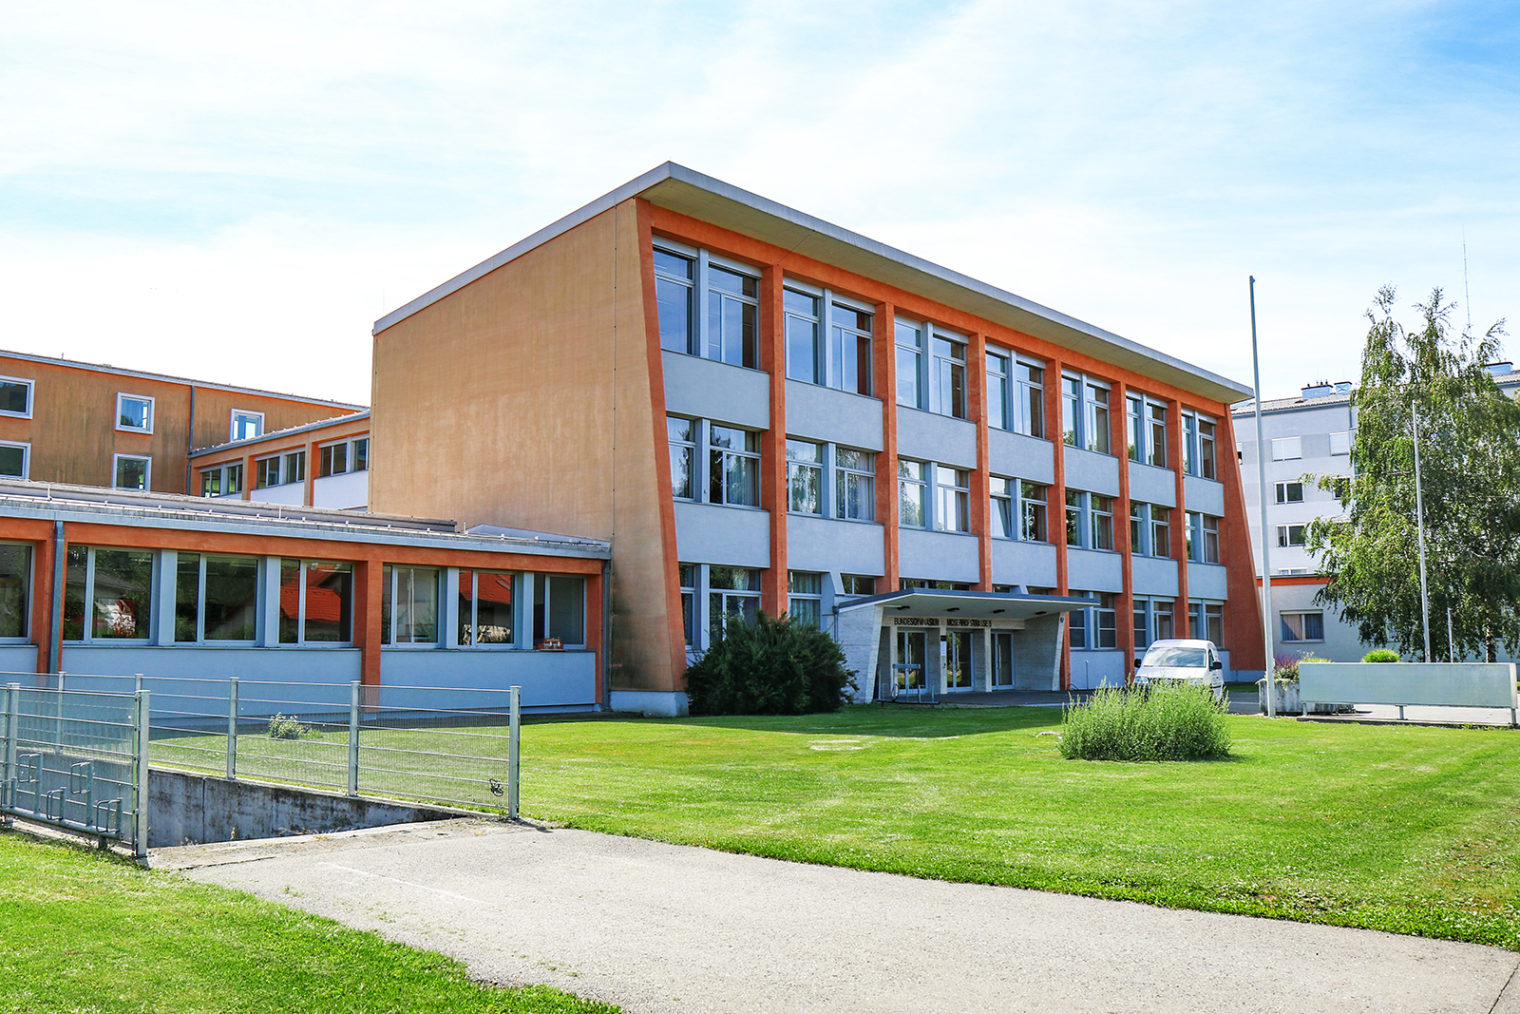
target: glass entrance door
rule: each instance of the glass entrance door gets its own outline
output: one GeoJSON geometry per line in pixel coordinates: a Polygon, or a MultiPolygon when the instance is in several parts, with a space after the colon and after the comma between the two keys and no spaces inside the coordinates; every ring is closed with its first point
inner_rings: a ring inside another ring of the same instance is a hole
{"type": "Polygon", "coordinates": [[[896,635],[896,655],[897,659],[894,675],[896,692],[913,691],[920,691],[926,686],[926,632],[921,630],[899,630],[896,635]]]}
{"type": "Polygon", "coordinates": [[[945,634],[942,639],[945,685],[946,691],[968,691],[973,689],[974,683],[972,667],[972,633],[963,631],[954,631],[945,634]]]}
{"type": "Polygon", "coordinates": [[[1005,631],[1001,632],[996,631],[992,632],[992,665],[990,683],[991,687],[997,689],[1013,689],[1014,683],[1012,632],[1005,631]]]}

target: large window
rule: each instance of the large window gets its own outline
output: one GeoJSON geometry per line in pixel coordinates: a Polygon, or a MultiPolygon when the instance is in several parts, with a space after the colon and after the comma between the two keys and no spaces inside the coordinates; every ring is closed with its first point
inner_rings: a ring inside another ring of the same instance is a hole
{"type": "Polygon", "coordinates": [[[353,566],[347,562],[287,559],[280,560],[280,594],[279,641],[283,644],[346,644],[352,642],[353,566]]]}
{"type": "Polygon", "coordinates": [[[1167,417],[1165,404],[1153,400],[1141,394],[1136,393],[1127,395],[1128,443],[1128,455],[1131,461],[1166,468],[1167,417]]]}
{"type": "Polygon", "coordinates": [[[822,627],[822,574],[809,572],[790,571],[788,577],[788,612],[797,622],[814,627],[822,627]]]}
{"type": "Polygon", "coordinates": [[[708,487],[710,504],[759,507],[760,494],[759,489],[759,434],[751,431],[711,424],[709,428],[709,464],[708,487]]]}
{"type": "Polygon", "coordinates": [[[1003,353],[988,351],[987,356],[988,414],[990,426],[1037,437],[1044,436],[1044,421],[1043,368],[1003,353]]]}
{"type": "Polygon", "coordinates": [[[336,475],[366,471],[368,467],[369,453],[369,437],[358,437],[350,440],[336,442],[323,445],[318,448],[318,479],[336,475]]]}
{"type": "Polygon", "coordinates": [[[132,490],[149,490],[151,480],[151,457],[117,454],[113,458],[113,485],[115,489],[132,490]]]}
{"type": "Polygon", "coordinates": [[[926,324],[898,321],[896,325],[897,359],[897,397],[899,404],[957,418],[967,418],[967,345],[963,337],[926,324]]]}
{"type": "Polygon", "coordinates": [[[461,646],[511,646],[514,642],[513,598],[515,575],[507,572],[466,570],[458,572],[457,601],[458,618],[457,643],[461,646]]]}
{"type": "Polygon", "coordinates": [[[682,563],[678,565],[679,579],[682,607],[684,642],[688,648],[694,647],[696,643],[694,639],[697,628],[696,609],[699,565],[682,563]]]}
{"type": "Polygon", "coordinates": [[[1174,601],[1169,599],[1137,597],[1134,599],[1133,624],[1136,651],[1141,652],[1154,641],[1174,638],[1174,601]]]}
{"type": "Polygon", "coordinates": [[[437,568],[387,565],[383,568],[382,603],[382,644],[416,644],[437,645],[439,641],[440,572],[437,568]]]}
{"type": "Polygon", "coordinates": [[[655,274],[657,309],[662,348],[750,368],[758,368],[759,281],[751,269],[720,262],[703,252],[688,253],[656,247],[653,253],[655,274]],[[705,293],[702,313],[697,310],[698,293],[705,293]]]}
{"type": "Polygon", "coordinates": [[[737,617],[748,623],[753,623],[758,615],[760,599],[760,572],[755,569],[714,565],[708,568],[709,608],[708,619],[711,642],[720,639],[729,620],[737,617]]]}
{"type": "Polygon", "coordinates": [[[153,432],[154,398],[147,396],[119,393],[117,397],[117,418],[116,429],[121,430],[148,433],[153,432]]]}
{"type": "Polygon", "coordinates": [[[1277,526],[1277,543],[1280,548],[1295,548],[1304,547],[1306,543],[1305,535],[1307,526],[1303,524],[1277,526]]]}
{"type": "Polygon", "coordinates": [[[969,471],[940,465],[935,465],[935,491],[934,526],[936,530],[951,532],[969,532],[969,471]]]}
{"type": "Polygon", "coordinates": [[[823,446],[807,441],[788,439],[786,443],[788,494],[788,508],[790,512],[816,515],[823,514],[824,462],[823,446]]]}
{"type": "Polygon", "coordinates": [[[13,639],[24,639],[28,636],[31,574],[31,549],[28,545],[0,544],[0,638],[13,639]]]}
{"type": "Polygon", "coordinates": [[[869,521],[874,520],[875,493],[874,489],[875,471],[875,458],[872,452],[837,446],[834,449],[836,480],[834,515],[837,519],[869,521]]]}
{"type": "Polygon", "coordinates": [[[1195,512],[1187,512],[1187,558],[1193,562],[1216,564],[1220,562],[1219,517],[1195,512]]]}
{"type": "Polygon", "coordinates": [[[1106,383],[1082,376],[1062,375],[1063,441],[1069,445],[1104,454],[1110,454],[1110,388],[1106,383]]]}
{"type": "Polygon", "coordinates": [[[1117,597],[1114,593],[1071,590],[1070,596],[1097,598],[1097,604],[1069,613],[1070,644],[1073,650],[1111,649],[1117,647],[1117,597]]]}
{"type": "Polygon", "coordinates": [[[994,475],[990,477],[991,493],[991,517],[992,537],[1043,542],[1047,540],[1047,507],[1048,487],[1037,483],[994,475]]]}
{"type": "Polygon", "coordinates": [[[264,429],[264,413],[254,411],[233,409],[231,413],[230,430],[230,441],[236,441],[252,439],[262,436],[264,429]]]}
{"type": "MultiPolygon", "coordinates": [[[[201,496],[208,497],[231,496],[241,493],[243,486],[243,463],[237,462],[203,469],[201,473],[201,496]]],[[[304,452],[302,452],[302,460],[304,466],[304,452]]]]}
{"type": "Polygon", "coordinates": [[[871,350],[873,314],[868,310],[839,300],[826,290],[819,294],[788,287],[784,292],[787,374],[789,378],[865,395],[871,394],[872,355],[871,350]]]}
{"type": "Polygon", "coordinates": [[[1191,605],[1193,618],[1192,637],[1210,640],[1218,646],[1224,645],[1223,622],[1224,603],[1202,600],[1194,600],[1191,605]]]}
{"type": "Polygon", "coordinates": [[[1171,553],[1170,531],[1171,521],[1171,508],[1136,501],[1132,501],[1130,522],[1131,528],[1131,550],[1134,554],[1158,557],[1168,557],[1171,553]]]}
{"type": "Polygon", "coordinates": [[[667,417],[667,427],[673,496],[678,499],[695,499],[696,493],[695,475],[696,451],[695,433],[696,423],[692,420],[676,417],[667,417]]]}
{"type": "Polygon", "coordinates": [[[1285,460],[1295,460],[1302,457],[1301,446],[1301,437],[1296,437],[1273,438],[1270,443],[1272,460],[1276,461],[1285,460]]]}
{"type": "Polygon", "coordinates": [[[151,637],[154,566],[154,555],[152,551],[71,546],[67,552],[63,621],[63,640],[114,640],[146,641],[151,637]]]}
{"type": "Polygon", "coordinates": [[[586,642],[585,615],[585,578],[577,576],[539,574],[536,579],[536,592],[533,604],[534,646],[540,645],[547,639],[557,639],[563,647],[583,647],[586,642]]]}
{"type": "Polygon", "coordinates": [[[256,459],[255,464],[255,488],[263,488],[305,481],[306,450],[298,450],[256,459]]]}
{"type": "Polygon", "coordinates": [[[1278,504],[1299,503],[1304,501],[1304,490],[1302,482],[1279,482],[1275,484],[1275,501],[1278,504]]]}
{"type": "Polygon", "coordinates": [[[926,463],[902,459],[898,459],[899,523],[902,527],[925,528],[929,525],[928,496],[928,474],[930,466],[926,463]]]}
{"type": "Polygon", "coordinates": [[[1284,643],[1311,642],[1320,642],[1324,640],[1323,612],[1315,611],[1280,612],[1280,631],[1279,640],[1284,643]]]}
{"type": "Polygon", "coordinates": [[[27,418],[32,417],[32,407],[33,381],[29,379],[6,377],[0,377],[0,415],[27,418]]]}
{"type": "Polygon", "coordinates": [[[930,410],[941,414],[963,419],[967,417],[966,378],[966,343],[936,333],[931,343],[931,399],[930,410]]]}
{"type": "Polygon", "coordinates": [[[279,455],[269,456],[255,460],[255,483],[254,488],[258,489],[281,485],[281,460],[279,455]]]}
{"type": "Polygon", "coordinates": [[[227,642],[252,643],[257,637],[260,561],[258,557],[205,555],[181,552],[177,555],[175,593],[175,642],[227,642]]]}
{"type": "Polygon", "coordinates": [[[8,442],[0,441],[0,477],[27,479],[29,474],[29,444],[22,442],[8,442]]]}
{"type": "Polygon", "coordinates": [[[1113,508],[1114,498],[1084,491],[1068,489],[1066,495],[1067,542],[1071,547],[1112,551],[1114,528],[1113,508]]]}

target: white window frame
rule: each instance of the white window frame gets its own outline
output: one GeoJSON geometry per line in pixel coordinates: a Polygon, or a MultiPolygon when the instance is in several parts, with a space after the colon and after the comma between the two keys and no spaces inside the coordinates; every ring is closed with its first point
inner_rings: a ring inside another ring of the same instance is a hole
{"type": "Polygon", "coordinates": [[[1302,438],[1298,436],[1272,438],[1270,442],[1271,454],[1271,461],[1297,460],[1302,458],[1302,438]]]}
{"type": "Polygon", "coordinates": [[[1278,638],[1280,644],[1324,643],[1324,619],[1323,610],[1279,610],[1278,638]],[[1319,618],[1320,624],[1320,637],[1299,636],[1295,637],[1286,636],[1291,633],[1303,633],[1302,617],[1315,616],[1319,618]],[[1300,619],[1299,631],[1295,632],[1290,630],[1287,620],[1290,616],[1300,619]]]}
{"type": "MultiPolygon", "coordinates": [[[[387,572],[388,586],[385,591],[389,599],[390,611],[388,629],[382,632],[382,646],[387,650],[428,650],[443,647],[448,633],[445,629],[444,586],[448,572],[446,568],[425,564],[386,564],[385,568],[387,572]],[[403,569],[408,571],[427,570],[436,571],[433,582],[434,604],[434,638],[428,641],[410,640],[406,642],[399,642],[396,637],[398,610],[399,572],[403,569]]],[[[302,596],[303,618],[305,594],[303,577],[302,596]]],[[[514,596],[516,591],[516,584],[514,580],[514,596]]]]}
{"type": "MultiPolygon", "coordinates": [[[[1116,456],[1111,436],[1112,414],[1116,409],[1112,396],[1113,385],[1108,381],[1082,373],[1062,371],[1060,391],[1062,418],[1062,441],[1067,446],[1107,456],[1116,456]],[[1094,389],[1108,392],[1108,401],[1102,406],[1109,415],[1109,425],[1103,428],[1103,438],[1109,445],[1106,450],[1097,450],[1096,415],[1099,403],[1089,395],[1094,389]],[[1066,413],[1069,383],[1076,383],[1076,397],[1071,422],[1071,440],[1067,440],[1066,413]]],[[[1127,405],[1119,407],[1118,411],[1127,411],[1127,405]]]]}
{"type": "Polygon", "coordinates": [[[299,576],[296,627],[297,640],[285,642],[280,636],[278,615],[274,621],[274,645],[281,648],[326,649],[352,648],[355,644],[355,611],[360,593],[354,561],[323,558],[278,556],[269,558],[274,561],[274,579],[279,583],[284,562],[289,559],[297,563],[299,576]],[[350,639],[345,641],[330,641],[308,640],[306,636],[306,613],[308,568],[312,564],[345,564],[349,564],[350,586],[350,597],[348,619],[350,630],[350,639]]]}
{"type": "Polygon", "coordinates": [[[248,410],[235,409],[230,409],[229,440],[233,442],[259,438],[263,436],[265,423],[265,413],[248,410]],[[237,431],[239,417],[252,418],[257,418],[257,432],[251,436],[239,437],[237,431]]]}
{"type": "Polygon", "coordinates": [[[254,489],[270,488],[285,485],[284,474],[284,454],[277,453],[254,459],[255,474],[254,479],[254,489]],[[262,466],[271,461],[274,462],[274,481],[269,483],[262,483],[262,466]]]}
{"type": "Polygon", "coordinates": [[[733,611],[729,607],[729,601],[754,601],[757,613],[760,606],[763,573],[762,569],[722,564],[703,564],[698,578],[706,598],[702,629],[703,633],[703,647],[710,646],[713,641],[713,597],[718,595],[722,621],[718,630],[726,628],[728,614],[733,611]],[[715,565],[738,571],[752,572],[756,577],[754,589],[739,590],[713,587],[711,581],[711,570],[715,565]]]}
{"type": "Polygon", "coordinates": [[[1224,602],[1215,600],[1194,599],[1189,602],[1189,615],[1191,627],[1191,637],[1213,641],[1217,647],[1223,647],[1223,614],[1224,602]],[[1218,610],[1221,639],[1215,640],[1209,636],[1208,621],[1211,610],[1218,610]]]}
{"type": "MultiPolygon", "coordinates": [[[[21,474],[17,476],[8,476],[0,475],[0,478],[9,478],[24,481],[29,480],[30,456],[30,442],[0,441],[0,448],[11,447],[22,449],[22,459],[21,474]]],[[[114,480],[114,469],[113,471],[113,482],[114,480]]]]}
{"type": "MultiPolygon", "coordinates": [[[[520,649],[519,639],[521,628],[519,608],[523,574],[518,571],[484,568],[445,569],[443,580],[445,589],[441,597],[441,606],[443,596],[458,596],[458,577],[468,574],[470,579],[469,617],[463,616],[463,607],[455,620],[454,629],[443,633],[443,645],[464,650],[499,651],[520,649]],[[511,587],[512,636],[509,641],[482,643],[478,641],[479,619],[479,577],[481,575],[509,575],[511,587]],[[462,621],[467,623],[471,631],[472,642],[467,644],[460,641],[458,627],[462,621]]],[[[440,614],[440,628],[445,620],[440,614]]]]}
{"type": "Polygon", "coordinates": [[[931,482],[933,493],[933,505],[931,509],[933,530],[953,534],[969,534],[971,529],[970,492],[972,470],[937,463],[932,466],[931,482]],[[958,527],[961,513],[965,515],[965,527],[958,527]]]}
{"type": "Polygon", "coordinates": [[[787,512],[795,514],[825,518],[829,513],[826,488],[827,460],[828,456],[825,445],[816,441],[787,437],[785,444],[787,495],[787,512]],[[811,473],[814,486],[816,511],[802,509],[793,503],[793,485],[797,476],[804,472],[811,473]],[[793,445],[804,445],[816,450],[817,458],[798,458],[792,456],[793,445]]]}
{"type": "Polygon", "coordinates": [[[1106,494],[1069,488],[1065,491],[1068,497],[1078,497],[1075,506],[1069,502],[1063,505],[1063,524],[1067,524],[1068,540],[1067,545],[1071,548],[1085,549],[1097,552],[1116,552],[1114,511],[1119,498],[1106,494]],[[1099,518],[1108,516],[1108,547],[1099,547],[1097,535],[1099,518]],[[1080,543],[1070,542],[1070,527],[1067,519],[1074,507],[1076,511],[1080,543]],[[1097,510],[1092,503],[1095,496],[1108,500],[1110,504],[1107,511],[1097,510]]]}
{"type": "Polygon", "coordinates": [[[701,457],[705,468],[704,481],[701,490],[703,501],[715,506],[733,507],[745,509],[760,509],[764,501],[761,451],[757,449],[722,447],[713,442],[713,427],[737,431],[745,434],[746,442],[753,436],[758,449],[760,442],[760,432],[746,428],[704,420],[705,454],[701,457]],[[751,504],[731,500],[727,480],[727,467],[723,468],[720,480],[723,494],[720,500],[712,500],[712,458],[713,454],[720,454],[726,460],[731,457],[754,462],[755,486],[755,502],[751,504]]]}
{"type": "Polygon", "coordinates": [[[1281,505],[1300,503],[1304,502],[1304,484],[1298,480],[1278,482],[1274,484],[1274,496],[1276,504],[1281,505]],[[1298,487],[1298,495],[1296,499],[1288,497],[1292,487],[1298,487]]]}
{"type": "Polygon", "coordinates": [[[934,463],[899,457],[897,474],[895,478],[898,509],[898,523],[900,527],[916,530],[933,530],[933,473],[934,463]],[[921,505],[921,524],[904,523],[901,508],[904,484],[914,486],[919,492],[919,501],[921,505]],[[916,469],[915,475],[907,476],[903,475],[903,466],[911,466],[916,469]]]}
{"type": "Polygon", "coordinates": [[[911,404],[898,398],[899,405],[962,420],[970,420],[972,372],[970,368],[971,344],[968,336],[928,321],[899,317],[894,320],[894,357],[899,349],[913,351],[916,376],[916,403],[911,404]],[[949,365],[945,368],[952,372],[958,363],[961,373],[961,390],[965,413],[958,416],[953,413],[953,404],[945,406],[938,383],[940,361],[949,365]],[[946,341],[962,350],[962,358],[936,356],[934,345],[936,340],[946,341]],[[904,342],[897,337],[898,328],[907,328],[914,331],[916,344],[904,342]]]}
{"type": "Polygon", "coordinates": [[[1187,511],[1186,515],[1187,535],[1186,558],[1191,563],[1220,565],[1222,557],[1222,544],[1220,540],[1220,517],[1202,512],[1187,511]],[[1214,559],[1208,559],[1208,534],[1213,534],[1215,548],[1214,559]],[[1213,524],[1212,528],[1207,526],[1206,520],[1212,520],[1213,524]]]}
{"type": "Polygon", "coordinates": [[[698,458],[697,449],[701,426],[701,420],[667,414],[667,443],[669,451],[680,450],[687,460],[687,474],[688,490],[683,494],[675,486],[677,473],[674,462],[671,462],[671,483],[673,499],[689,502],[700,502],[701,481],[705,470],[698,458]],[[671,435],[670,426],[672,421],[685,423],[689,426],[688,437],[684,439],[671,435]]]}
{"type": "Polygon", "coordinates": [[[201,468],[201,491],[197,495],[207,498],[241,497],[243,491],[246,487],[246,474],[240,474],[239,488],[235,491],[229,491],[227,479],[230,472],[235,469],[242,470],[244,462],[240,461],[230,461],[218,465],[201,468]],[[215,473],[218,477],[218,492],[211,494],[205,492],[205,476],[215,473]]]}
{"type": "Polygon", "coordinates": [[[117,392],[116,404],[115,429],[122,432],[152,434],[154,430],[156,411],[155,397],[123,392],[117,392]],[[141,427],[122,425],[122,412],[123,402],[128,399],[146,404],[146,426],[141,427]]]}
{"type": "Polygon", "coordinates": [[[1304,548],[1306,544],[1307,523],[1277,525],[1277,548],[1304,548]],[[1294,529],[1298,529],[1299,541],[1293,543],[1292,538],[1294,529]]]}
{"type": "Polygon", "coordinates": [[[145,463],[144,476],[144,484],[140,489],[144,492],[151,491],[152,465],[152,455],[145,455],[114,453],[112,461],[112,484],[110,488],[131,491],[139,487],[123,487],[118,484],[120,462],[124,460],[139,461],[145,463]]]}
{"type": "Polygon", "coordinates": [[[0,384],[9,383],[23,385],[26,389],[26,408],[24,412],[14,412],[0,409],[0,416],[29,419],[33,418],[35,390],[35,383],[33,379],[5,376],[0,376],[0,384]]]}

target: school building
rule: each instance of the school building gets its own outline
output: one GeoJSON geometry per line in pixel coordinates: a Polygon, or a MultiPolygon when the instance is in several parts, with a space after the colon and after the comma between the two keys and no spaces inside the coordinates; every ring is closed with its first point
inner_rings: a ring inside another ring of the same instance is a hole
{"type": "Polygon", "coordinates": [[[734,614],[789,612],[834,631],[859,674],[863,700],[931,687],[943,693],[996,688],[1081,688],[1125,682],[1137,651],[1162,636],[1211,637],[1242,674],[1263,670],[1261,631],[1231,406],[1248,388],[1074,318],[669,162],[613,191],[390,313],[375,324],[371,432],[383,453],[369,463],[369,507],[381,512],[456,518],[461,525],[520,525],[610,543],[608,702],[613,708],[672,714],[684,709],[682,670],[734,614]]]}

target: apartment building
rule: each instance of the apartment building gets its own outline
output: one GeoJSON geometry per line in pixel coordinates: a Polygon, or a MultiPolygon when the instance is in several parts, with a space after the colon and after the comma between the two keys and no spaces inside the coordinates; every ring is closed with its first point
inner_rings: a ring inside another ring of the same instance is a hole
{"type": "Polygon", "coordinates": [[[1061,313],[669,162],[442,284],[375,323],[372,435],[385,452],[370,467],[370,506],[379,511],[455,517],[463,524],[523,524],[611,542],[609,703],[615,708],[670,713],[684,710],[681,675],[690,658],[711,644],[728,616],[787,612],[835,632],[868,700],[929,687],[943,693],[999,688],[1087,687],[1125,682],[1135,654],[1154,638],[1195,634],[1221,643],[1238,671],[1262,670],[1263,659],[1230,405],[1248,388],[1061,313]]]}
{"type": "MultiPolygon", "coordinates": [[[[1352,451],[1356,427],[1352,382],[1322,382],[1305,386],[1297,398],[1265,400],[1262,406],[1263,456],[1256,438],[1254,401],[1234,405],[1237,448],[1251,534],[1251,545],[1258,581],[1262,572],[1261,560],[1259,456],[1265,457],[1268,549],[1271,565],[1274,654],[1284,656],[1308,654],[1336,661],[1359,661],[1373,645],[1363,643],[1354,627],[1342,620],[1337,612],[1314,601],[1326,583],[1306,545],[1306,529],[1315,518],[1339,516],[1342,508],[1334,491],[1320,488],[1320,479],[1349,479],[1353,471],[1352,451]]],[[[1499,389],[1520,397],[1520,374],[1509,361],[1488,366],[1499,389]]]]}
{"type": "Polygon", "coordinates": [[[182,494],[192,492],[189,456],[196,448],[259,436],[267,430],[296,426],[364,409],[360,406],[106,366],[0,351],[0,477],[182,494]]]}

